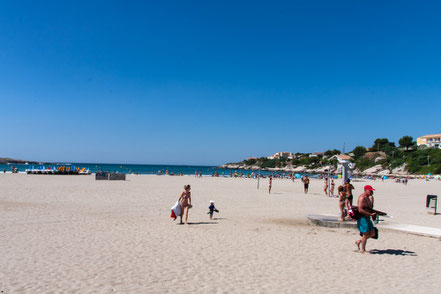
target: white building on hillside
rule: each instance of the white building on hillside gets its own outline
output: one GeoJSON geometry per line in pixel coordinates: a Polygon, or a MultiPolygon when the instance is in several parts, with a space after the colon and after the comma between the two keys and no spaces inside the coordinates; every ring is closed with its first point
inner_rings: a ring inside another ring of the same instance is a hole
{"type": "Polygon", "coordinates": [[[291,152],[278,152],[273,155],[266,157],[269,159],[282,159],[280,158],[292,159],[294,158],[294,154],[291,152]]]}
{"type": "Polygon", "coordinates": [[[417,144],[418,146],[423,145],[433,148],[440,148],[441,150],[441,134],[436,134],[432,135],[427,135],[417,138],[417,144]]]}

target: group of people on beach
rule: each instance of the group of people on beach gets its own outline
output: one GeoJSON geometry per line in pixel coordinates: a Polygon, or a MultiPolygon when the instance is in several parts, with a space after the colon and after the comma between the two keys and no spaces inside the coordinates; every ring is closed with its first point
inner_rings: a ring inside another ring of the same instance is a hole
{"type": "Polygon", "coordinates": [[[339,221],[344,221],[346,216],[349,209],[353,204],[353,195],[352,191],[356,188],[350,183],[350,179],[346,179],[344,185],[339,186],[337,190],[338,190],[339,201],[340,215],[339,221]]]}
{"type": "MultiPolygon", "coordinates": [[[[302,177],[301,180],[304,184],[304,193],[306,194],[308,193],[310,180],[308,176],[304,176],[306,177],[302,177]]],[[[273,175],[270,175],[269,178],[269,186],[268,193],[270,194],[271,192],[273,179],[273,175]]]]}
{"type": "MultiPolygon", "coordinates": [[[[369,238],[375,238],[376,232],[373,222],[376,218],[378,214],[386,214],[373,209],[374,201],[374,189],[369,185],[364,186],[364,192],[360,195],[357,202],[358,206],[353,207],[353,194],[354,186],[350,183],[350,179],[345,179],[344,185],[338,187],[340,215],[339,221],[344,221],[346,219],[346,213],[348,213],[350,218],[357,220],[357,227],[361,236],[355,243],[359,251],[366,254],[366,243],[369,238]],[[357,211],[359,217],[354,217],[353,209],[357,211]]],[[[184,190],[178,198],[178,202],[180,206],[180,224],[188,224],[188,219],[189,211],[192,207],[191,192],[191,185],[185,185],[184,190]]],[[[216,208],[213,201],[211,199],[208,214],[212,220],[214,212],[219,212],[216,208]]],[[[302,180],[304,184],[304,192],[307,193],[309,188],[309,177],[305,176],[302,180]]],[[[269,179],[269,193],[271,193],[272,183],[272,177],[270,174],[269,179]]],[[[325,186],[325,192],[327,192],[327,186],[325,186]]],[[[333,188],[331,185],[331,191],[333,188]]]]}
{"type": "Polygon", "coordinates": [[[374,203],[374,190],[371,185],[364,185],[364,192],[358,197],[357,206],[353,206],[353,194],[354,186],[350,183],[350,179],[345,179],[344,185],[338,187],[340,215],[339,221],[345,221],[346,219],[357,220],[357,227],[362,237],[356,241],[357,249],[363,253],[366,253],[366,243],[369,238],[378,238],[378,232],[374,226],[373,222],[377,220],[378,214],[385,215],[385,213],[373,209],[374,203]]]}
{"type": "Polygon", "coordinates": [[[328,179],[326,176],[324,179],[324,190],[323,190],[325,195],[328,195],[328,192],[331,196],[334,195],[335,184],[333,179],[331,179],[330,187],[329,192],[328,189],[328,179]]]}

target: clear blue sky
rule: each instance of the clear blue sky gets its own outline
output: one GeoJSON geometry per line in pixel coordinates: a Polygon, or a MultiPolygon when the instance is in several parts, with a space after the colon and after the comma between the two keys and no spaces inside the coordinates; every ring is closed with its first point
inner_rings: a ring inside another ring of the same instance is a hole
{"type": "Polygon", "coordinates": [[[279,151],[310,152],[340,149],[345,141],[347,151],[358,145],[370,146],[377,137],[385,137],[396,142],[403,135],[417,136],[440,132],[441,88],[441,5],[435,1],[222,1],[68,1],[0,1],[0,101],[2,122],[0,126],[0,156],[45,161],[181,164],[216,164],[238,161],[250,156],[265,156],[279,151]]]}

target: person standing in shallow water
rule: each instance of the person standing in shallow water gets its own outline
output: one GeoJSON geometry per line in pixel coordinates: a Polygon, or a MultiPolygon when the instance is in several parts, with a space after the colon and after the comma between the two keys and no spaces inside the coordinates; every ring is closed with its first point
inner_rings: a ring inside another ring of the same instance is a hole
{"type": "Polygon", "coordinates": [[[185,185],[184,188],[184,192],[181,193],[181,195],[178,200],[180,203],[181,207],[180,224],[183,224],[182,220],[185,213],[185,224],[187,224],[189,209],[192,207],[191,202],[191,191],[190,193],[191,188],[190,185],[185,185]]]}

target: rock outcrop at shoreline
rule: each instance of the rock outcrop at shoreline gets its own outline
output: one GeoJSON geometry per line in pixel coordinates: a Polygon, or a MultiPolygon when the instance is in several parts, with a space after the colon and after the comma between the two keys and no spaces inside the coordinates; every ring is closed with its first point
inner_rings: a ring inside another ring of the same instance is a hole
{"type": "MultiPolygon", "coordinates": [[[[305,166],[290,166],[275,168],[262,168],[258,166],[249,166],[238,164],[226,164],[218,167],[224,169],[247,170],[251,170],[256,171],[260,170],[264,171],[285,172],[301,173],[318,174],[325,174],[329,171],[333,174],[337,173],[337,174],[341,173],[341,168],[339,165],[337,168],[333,166],[324,166],[317,168],[310,169],[305,166]]],[[[379,164],[374,166],[363,171],[356,169],[352,171],[353,174],[363,176],[389,176],[407,176],[411,174],[406,171],[406,164],[403,165],[392,170],[382,168],[382,165],[379,164]]]]}
{"type": "Polygon", "coordinates": [[[332,173],[338,172],[338,169],[333,166],[325,166],[317,168],[309,169],[305,166],[290,166],[270,168],[262,168],[258,166],[249,166],[237,164],[224,164],[226,165],[219,166],[219,168],[224,169],[231,169],[248,170],[259,171],[257,170],[268,171],[283,172],[306,173],[327,173],[328,170],[332,173]]]}
{"type": "Polygon", "coordinates": [[[411,174],[406,170],[406,168],[407,164],[404,164],[399,167],[392,169],[392,174],[407,175],[411,174]]]}
{"type": "Polygon", "coordinates": [[[0,158],[0,164],[27,164],[25,163],[33,164],[37,164],[40,162],[32,161],[28,161],[15,159],[9,158],[0,158]]]}

